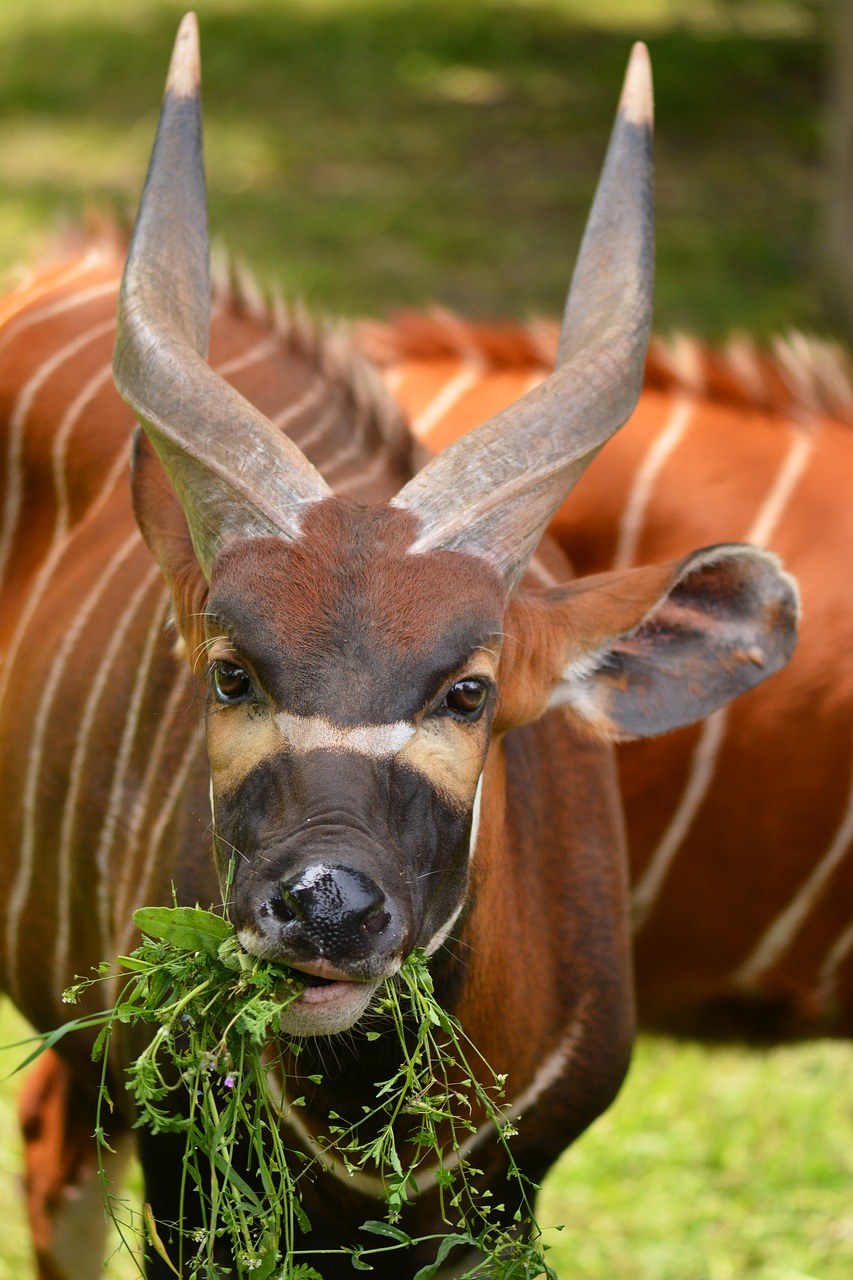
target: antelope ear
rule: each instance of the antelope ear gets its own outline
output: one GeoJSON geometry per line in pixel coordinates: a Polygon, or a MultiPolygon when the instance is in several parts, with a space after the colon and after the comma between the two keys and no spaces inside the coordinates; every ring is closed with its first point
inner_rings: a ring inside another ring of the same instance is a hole
{"type": "MultiPolygon", "coordinates": [[[[677,562],[583,579],[535,601],[520,599],[519,605],[539,618],[513,619],[509,631],[532,642],[536,631],[548,638],[534,671],[524,659],[527,688],[537,690],[542,711],[561,707],[594,736],[617,741],[653,736],[702,719],[739,694],[758,684],[786,664],[795,648],[799,606],[796,584],[772,554],[742,545],[728,544],[701,550],[677,562]]],[[[530,694],[526,695],[527,713],[516,707],[518,721],[530,718],[530,694]]]]}
{"type": "Polygon", "coordinates": [[[171,590],[175,621],[189,654],[194,653],[203,636],[202,616],[208,593],[208,584],[195,554],[188,524],[179,500],[149,440],[138,426],[133,439],[131,483],[134,514],[145,541],[158,563],[171,590]]]}

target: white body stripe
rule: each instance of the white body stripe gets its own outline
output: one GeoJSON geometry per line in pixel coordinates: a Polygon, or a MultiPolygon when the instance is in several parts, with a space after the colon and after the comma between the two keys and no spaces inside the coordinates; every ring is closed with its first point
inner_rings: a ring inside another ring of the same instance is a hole
{"type": "MultiPolygon", "coordinates": [[[[105,255],[96,245],[64,269],[39,280],[37,276],[22,280],[16,290],[0,304],[0,325],[3,331],[3,336],[0,340],[1,345],[10,329],[15,317],[26,308],[32,305],[47,294],[53,294],[106,260],[105,255]]],[[[114,289],[117,282],[112,281],[114,289]]]]}
{"type": "MultiPolygon", "coordinates": [[[[70,512],[67,479],[67,459],[69,443],[72,432],[78,421],[104,387],[111,383],[112,375],[111,361],[104,366],[88,379],[81,390],[68,407],[60,422],[53,442],[51,454],[54,485],[57,501],[57,511],[53,539],[54,545],[66,535],[70,521],[70,512]]],[[[129,449],[122,449],[121,454],[129,467],[129,449]]]]}
{"type": "Polygon", "coordinates": [[[145,817],[155,782],[162,778],[163,757],[175,731],[175,719],[189,698],[191,676],[187,666],[180,665],[175,668],[175,679],[158,724],[156,735],[150,749],[144,775],[133,802],[123,833],[125,849],[123,874],[114,894],[114,928],[116,936],[125,939],[124,946],[130,936],[129,919],[131,895],[138,890],[139,880],[147,885],[151,874],[151,855],[140,871],[136,863],[136,856],[145,817]]]}
{"type": "Polygon", "coordinates": [[[814,447],[814,436],[804,433],[801,428],[791,429],[792,438],[791,445],[774,483],[743,540],[761,547],[767,547],[774,534],[784,510],[792,495],[797,482],[801,477],[814,447]]]}
{"type": "Polygon", "coordinates": [[[54,302],[11,320],[3,329],[0,339],[0,349],[6,346],[23,331],[40,323],[104,297],[117,294],[118,288],[118,279],[111,279],[86,288],[54,302]]]}
{"type": "Polygon", "coordinates": [[[113,578],[132,553],[141,543],[141,536],[135,528],[117,550],[112,559],[81,605],[67,629],[49,671],[34,720],[28,755],[22,800],[22,836],[18,866],[8,901],[6,935],[8,973],[11,993],[19,998],[18,965],[18,933],[22,914],[27,902],[32,882],[36,844],[36,810],[38,798],[38,785],[49,717],[69,659],[79,638],[113,578]]]}
{"type": "Polygon", "coordinates": [[[178,767],[169,781],[169,789],[162,798],[162,803],[154,823],[151,829],[149,855],[144,874],[140,882],[141,903],[146,901],[150,887],[150,873],[154,868],[161,843],[167,827],[173,816],[182,791],[191,768],[203,747],[202,737],[194,731],[190,736],[178,767]]]}
{"type": "Polygon", "coordinates": [[[389,459],[383,452],[377,451],[374,456],[369,462],[339,479],[333,486],[336,494],[343,495],[353,492],[357,495],[364,490],[365,486],[372,484],[388,465],[389,459]]]}
{"type": "Polygon", "coordinates": [[[192,733],[186,746],[180,763],[169,783],[169,790],[161,799],[161,805],[147,841],[147,853],[142,871],[131,893],[126,920],[119,925],[122,949],[127,949],[134,935],[135,927],[132,918],[132,909],[150,902],[152,893],[152,880],[157,867],[157,857],[167,828],[174,815],[191,769],[205,745],[199,733],[192,733]]]}
{"type": "MultiPolygon", "coordinates": [[[[313,415],[310,428],[304,435],[294,430],[292,434],[300,449],[306,454],[310,453],[316,458],[320,452],[329,434],[333,434],[339,419],[339,405],[333,400],[313,415]]],[[[324,473],[327,467],[324,461],[323,467],[324,473]]]]}
{"type": "Polygon", "coordinates": [[[612,566],[614,570],[626,569],[634,563],[642,528],[655,483],[664,465],[683,437],[695,412],[696,404],[692,398],[678,396],[675,401],[671,412],[660,434],[656,436],[634,478],[634,482],[619,524],[617,545],[612,566]]]}
{"type": "Polygon", "coordinates": [[[414,419],[411,424],[411,432],[419,439],[428,435],[430,431],[464,394],[473,387],[482,374],[480,365],[472,363],[463,363],[458,373],[442,386],[441,390],[414,419]]]}
{"type": "Polygon", "coordinates": [[[537,586],[544,588],[550,588],[556,586],[561,585],[563,580],[557,577],[548,570],[535,553],[528,566],[527,572],[531,577],[535,579],[537,586]]]}
{"type": "Polygon", "coordinates": [[[803,473],[814,448],[814,437],[801,431],[794,433],[793,442],[777,477],[776,483],[761,508],[754,523],[746,535],[745,541],[764,547],[768,545],[796,485],[803,473]]]}
{"type": "Polygon", "coordinates": [[[271,423],[280,430],[284,431],[291,422],[320,402],[327,393],[328,389],[325,381],[319,374],[309,385],[307,389],[299,399],[293,402],[289,402],[283,409],[270,418],[271,423]]]}
{"type": "Polygon", "coordinates": [[[8,436],[6,486],[2,525],[0,529],[0,583],[3,580],[17,527],[23,500],[23,478],[22,458],[25,423],[34,399],[45,382],[65,362],[78,354],[88,345],[114,328],[114,321],[110,319],[88,330],[68,343],[39,366],[21,390],[10,417],[8,436]]]}
{"type": "MultiPolygon", "coordinates": [[[[71,923],[70,918],[71,902],[73,837],[79,799],[85,776],[86,758],[93,724],[113,666],[123,647],[128,630],[145,598],[159,576],[159,568],[152,564],[118,616],[106,646],[100,656],[76,732],[72,757],[70,762],[57,857],[57,924],[54,942],[54,988],[61,991],[75,975],[67,969],[71,923]]],[[[108,937],[101,939],[107,944],[108,937]]]]}
{"type": "Polygon", "coordinates": [[[646,922],[655,904],[673,861],[711,786],[718,756],[727,725],[727,709],[723,708],[705,720],[693,757],[689,777],[678,805],[662,838],[655,849],[643,874],[639,879],[632,893],[631,904],[634,933],[640,932],[646,922]]]}
{"type": "MultiPolygon", "coordinates": [[[[58,506],[55,526],[48,552],[33,581],[32,587],[10,638],[0,671],[0,710],[3,704],[16,657],[31,620],[49,585],[56,569],[70,542],[84,521],[68,534],[67,496],[64,499],[64,482],[62,487],[57,487],[58,506]]],[[[126,475],[129,464],[128,453],[123,447],[106,475],[104,485],[94,498],[86,513],[85,521],[92,519],[101,509],[114,491],[119,480],[126,475]]],[[[63,462],[63,455],[56,451],[53,460],[55,481],[63,462]]],[[[63,441],[63,447],[67,447],[68,439],[75,420],[66,414],[68,428],[63,441]]]]}
{"type": "Polygon", "coordinates": [[[323,462],[323,476],[331,486],[340,485],[341,481],[350,475],[357,476],[359,481],[363,482],[364,476],[361,470],[361,459],[364,449],[363,442],[356,438],[323,462]]]}
{"type": "Polygon", "coordinates": [[[774,920],[750,955],[737,971],[735,981],[741,988],[752,989],[762,974],[776,962],[791,943],[853,842],[853,776],[844,814],[830,846],[782,913],[774,920]]]}
{"type": "MultiPolygon", "coordinates": [[[[702,804],[710,792],[728,721],[728,708],[723,708],[705,721],[700,738],[695,749],[690,771],[682,797],[661,840],[652,855],[632,894],[632,913],[635,933],[639,931],[647,921],[674,860],[702,804]]],[[[791,428],[792,443],[771,487],[745,536],[745,541],[765,547],[771,539],[786,506],[813,450],[813,437],[803,433],[802,428],[791,428]]]]}
{"type": "Polygon", "coordinates": [[[853,922],[851,922],[835,941],[821,967],[818,982],[818,993],[819,1007],[824,1011],[830,1011],[835,995],[838,971],[853,951],[853,922]]]}
{"type": "Polygon", "coordinates": [[[275,338],[268,337],[252,345],[244,352],[214,367],[220,376],[227,378],[276,353],[279,344],[275,338]]]}
{"type": "Polygon", "coordinates": [[[139,656],[137,670],[113,770],[110,791],[101,827],[95,858],[97,878],[100,931],[105,955],[113,936],[110,908],[115,887],[110,878],[110,859],[123,802],[131,753],[136,737],[143,698],[151,675],[151,668],[158,640],[162,635],[170,598],[169,589],[163,588],[159,602],[151,612],[151,620],[145,643],[139,656]]]}

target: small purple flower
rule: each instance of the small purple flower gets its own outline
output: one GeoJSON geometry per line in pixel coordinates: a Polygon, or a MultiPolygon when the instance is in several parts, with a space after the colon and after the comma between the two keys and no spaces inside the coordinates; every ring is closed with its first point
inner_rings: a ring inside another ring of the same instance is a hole
{"type": "Polygon", "coordinates": [[[223,1080],[223,1084],[226,1089],[233,1089],[235,1085],[235,1078],[232,1074],[228,1074],[223,1080]]]}

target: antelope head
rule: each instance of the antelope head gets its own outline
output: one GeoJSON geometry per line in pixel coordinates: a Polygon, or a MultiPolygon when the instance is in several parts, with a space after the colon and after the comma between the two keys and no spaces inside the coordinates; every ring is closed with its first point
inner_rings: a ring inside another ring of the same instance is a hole
{"type": "Polygon", "coordinates": [[[303,971],[310,985],[286,1015],[285,1031],[312,1034],[340,1031],[360,1018],[377,987],[415,947],[438,948],[465,908],[484,765],[495,736],[560,705],[593,731],[611,737],[655,732],[700,717],[786,660],[795,605],[790,585],[769,556],[727,547],[682,562],[533,595],[517,590],[549,519],[604,443],[629,416],[640,390],[652,295],[651,86],[646,50],[636,46],[569,295],[555,372],[544,384],[433,459],[386,505],[362,505],[336,496],[300,450],[206,364],[210,297],[196,27],[189,14],[178,35],[155,146],[124,275],[114,369],[117,385],[139,418],[132,485],[139,524],[172,589],[175,615],[190,652],[204,651],[209,692],[207,727],[217,863],[223,890],[233,865],[229,910],[246,950],[303,971]],[[723,598],[735,605],[721,622],[723,598]]]}

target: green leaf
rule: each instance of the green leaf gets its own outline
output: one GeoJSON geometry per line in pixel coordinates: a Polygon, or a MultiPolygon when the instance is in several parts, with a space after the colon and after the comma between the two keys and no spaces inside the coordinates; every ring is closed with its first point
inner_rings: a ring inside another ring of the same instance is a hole
{"type": "Polygon", "coordinates": [[[135,923],[141,931],[151,937],[162,940],[184,951],[202,951],[215,956],[220,945],[234,933],[233,926],[224,918],[199,908],[183,907],[143,907],[134,912],[133,917],[135,923]]]}
{"type": "MultiPolygon", "coordinates": [[[[7,1079],[25,1069],[43,1053],[52,1047],[68,1033],[96,1026],[101,1027],[112,1018],[112,1011],[107,1011],[92,1015],[86,1015],[63,1024],[48,1034],[31,1037],[22,1043],[28,1043],[35,1039],[39,1042],[36,1048],[3,1079],[7,1079]]],[[[6,1048],[17,1047],[10,1045],[6,1048]]]]}
{"type": "Polygon", "coordinates": [[[447,1236],[440,1242],[436,1257],[436,1262],[440,1264],[444,1262],[452,1249],[461,1245],[476,1246],[477,1240],[468,1232],[460,1234],[447,1236]]]}
{"type": "Polygon", "coordinates": [[[475,1238],[468,1233],[445,1236],[439,1246],[435,1261],[424,1266],[413,1276],[412,1280],[433,1280],[441,1268],[451,1250],[459,1245],[476,1246],[477,1242],[475,1238]]]}
{"type": "Polygon", "coordinates": [[[252,1274],[253,1280],[271,1280],[278,1266],[277,1240],[267,1233],[257,1245],[256,1253],[262,1257],[261,1265],[256,1267],[252,1274]]]}
{"type": "Polygon", "coordinates": [[[433,1280],[442,1264],[435,1262],[427,1265],[419,1269],[417,1273],[413,1276],[413,1280],[433,1280]]]}
{"type": "Polygon", "coordinates": [[[109,1023],[101,1028],[94,1042],[91,1053],[92,1061],[99,1061],[109,1040],[111,1031],[111,1026],[109,1023]]]}
{"type": "Polygon", "coordinates": [[[150,1241],[155,1250],[168,1267],[176,1276],[180,1274],[169,1257],[158,1231],[151,1204],[145,1203],[143,1207],[143,1217],[147,1233],[150,1241]]]}
{"type": "Polygon", "coordinates": [[[212,1163],[223,1176],[225,1185],[232,1185],[238,1188],[245,1198],[248,1205],[251,1205],[252,1211],[260,1215],[266,1214],[266,1207],[262,1204],[254,1190],[237,1172],[233,1165],[218,1152],[209,1150],[208,1155],[212,1163]]]}
{"type": "Polygon", "coordinates": [[[305,1234],[311,1231],[311,1223],[297,1195],[293,1200],[293,1211],[300,1228],[305,1234]]]}
{"type": "Polygon", "coordinates": [[[399,1228],[385,1221],[379,1220],[370,1220],[361,1224],[360,1230],[392,1239],[404,1245],[411,1246],[414,1242],[412,1237],[399,1228]]]}

